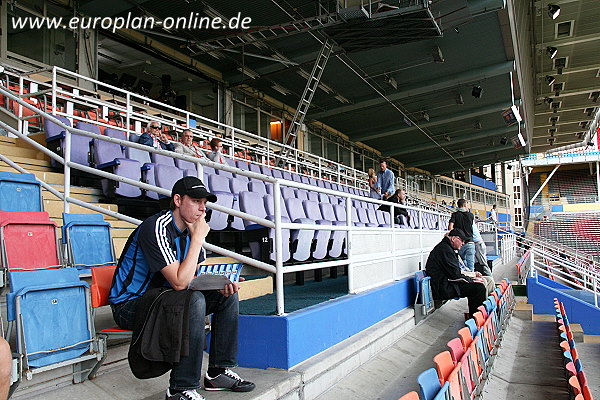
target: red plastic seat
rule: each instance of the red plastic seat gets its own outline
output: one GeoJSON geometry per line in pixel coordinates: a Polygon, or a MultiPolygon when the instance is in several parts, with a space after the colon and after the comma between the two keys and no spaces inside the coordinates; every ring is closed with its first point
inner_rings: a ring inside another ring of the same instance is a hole
{"type": "Polygon", "coordinates": [[[452,357],[449,351],[444,351],[434,356],[433,360],[436,365],[436,369],[437,371],[441,386],[447,381],[450,374],[455,367],[455,363],[453,362],[452,357]]]}
{"type": "Polygon", "coordinates": [[[10,271],[17,270],[29,270],[55,268],[61,267],[59,256],[56,225],[49,217],[48,212],[22,212],[0,211],[0,228],[2,232],[2,246],[6,259],[6,265],[2,266],[10,271]]]}

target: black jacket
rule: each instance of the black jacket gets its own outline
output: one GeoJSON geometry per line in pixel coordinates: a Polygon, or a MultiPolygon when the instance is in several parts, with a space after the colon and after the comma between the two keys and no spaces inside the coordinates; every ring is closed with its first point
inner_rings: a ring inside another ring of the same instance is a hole
{"type": "Polygon", "coordinates": [[[473,239],[473,228],[474,216],[471,212],[467,211],[457,211],[452,214],[449,222],[454,223],[453,228],[457,228],[463,230],[467,236],[467,242],[471,242],[473,239]]]}
{"type": "Polygon", "coordinates": [[[171,369],[174,363],[179,362],[180,357],[189,355],[189,322],[188,313],[190,296],[193,291],[187,290],[177,291],[164,287],[149,289],[142,297],[137,307],[135,326],[128,355],[128,360],[132,371],[136,378],[145,379],[156,377],[165,373],[171,369]]]}
{"type": "Polygon", "coordinates": [[[471,279],[461,273],[457,253],[453,250],[449,237],[445,237],[431,251],[427,260],[426,267],[427,275],[431,277],[431,286],[434,300],[442,300],[451,299],[461,296],[459,283],[472,283],[471,279]]]}

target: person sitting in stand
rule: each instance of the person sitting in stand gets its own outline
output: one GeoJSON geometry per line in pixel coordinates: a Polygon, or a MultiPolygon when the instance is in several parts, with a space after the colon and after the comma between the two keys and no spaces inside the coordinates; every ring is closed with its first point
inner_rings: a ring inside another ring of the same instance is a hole
{"type": "Polygon", "coordinates": [[[223,147],[222,140],[218,138],[213,138],[210,142],[211,151],[207,156],[211,161],[222,164],[226,164],[225,158],[223,154],[222,153],[223,147]]]}
{"type": "Polygon", "coordinates": [[[192,132],[188,129],[184,129],[182,133],[182,137],[181,142],[174,142],[174,151],[180,154],[196,157],[202,158],[206,157],[204,153],[197,143],[193,142],[193,136],[192,132]]]}
{"type": "MultiPolygon", "coordinates": [[[[395,224],[402,225],[402,218],[399,216],[404,216],[407,222],[406,225],[410,226],[411,218],[406,209],[399,207],[394,207],[394,214],[395,224]]],[[[406,193],[404,189],[397,189],[394,194],[387,199],[387,201],[398,204],[406,205],[406,193]]],[[[378,210],[386,212],[390,212],[390,206],[385,205],[381,205],[378,210]]]]}
{"type": "Polygon", "coordinates": [[[431,278],[431,287],[434,300],[445,300],[452,299],[456,297],[466,297],[468,301],[469,313],[471,317],[486,298],[486,289],[483,279],[479,276],[472,278],[465,275],[461,272],[459,257],[457,253],[463,245],[469,239],[461,229],[453,229],[430,252],[425,267],[427,275],[431,278]]]}
{"type": "Polygon", "coordinates": [[[142,133],[138,139],[138,143],[144,145],[152,147],[156,149],[161,149],[170,151],[174,151],[175,147],[174,144],[169,141],[165,132],[161,131],[161,125],[157,122],[152,121],[148,124],[146,132],[142,133]]]}
{"type": "Polygon", "coordinates": [[[203,351],[205,340],[205,316],[213,313],[208,369],[204,377],[204,390],[217,391],[249,392],[255,388],[254,383],[245,380],[230,369],[237,365],[238,336],[238,283],[229,283],[219,290],[194,290],[187,288],[199,271],[199,264],[205,259],[204,242],[210,229],[205,219],[207,202],[217,202],[217,197],[208,191],[202,181],[196,177],[188,176],[178,180],[172,188],[170,208],[147,218],[131,234],[119,259],[110,291],[109,298],[114,319],[122,329],[134,329],[134,336],[129,353],[129,364],[135,376],[144,379],[159,376],[171,369],[169,385],[164,400],[201,400],[205,399],[197,392],[202,376],[203,351]]]}

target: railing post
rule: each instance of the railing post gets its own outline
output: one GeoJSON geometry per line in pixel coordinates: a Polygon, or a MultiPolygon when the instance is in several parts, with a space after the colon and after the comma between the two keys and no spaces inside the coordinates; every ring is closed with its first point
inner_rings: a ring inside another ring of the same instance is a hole
{"type": "Polygon", "coordinates": [[[129,91],[126,95],[126,126],[127,138],[129,141],[129,136],[132,132],[130,130],[130,126],[131,120],[130,120],[132,109],[130,103],[130,95],[129,91]]]}
{"type": "MultiPolygon", "coordinates": [[[[351,211],[352,203],[350,197],[346,197],[346,220],[348,228],[346,238],[346,249],[347,255],[349,260],[351,260],[351,240],[352,230],[353,224],[351,218],[351,211]]],[[[349,262],[348,267],[348,284],[349,292],[354,292],[354,276],[352,267],[349,262]]]]}
{"type": "Polygon", "coordinates": [[[279,181],[277,179],[273,185],[274,218],[275,230],[275,238],[276,270],[276,291],[277,313],[279,315],[285,315],[284,298],[284,278],[282,248],[281,207],[281,190],[279,181]]]}
{"type": "Polygon", "coordinates": [[[598,307],[598,298],[597,287],[597,283],[598,279],[596,278],[594,278],[593,292],[594,294],[594,303],[595,307],[598,307]]]}
{"type": "Polygon", "coordinates": [[[63,154],[64,160],[64,201],[63,208],[65,213],[69,213],[70,206],[68,200],[70,196],[70,179],[71,169],[69,165],[68,165],[71,160],[71,151],[72,133],[69,129],[65,129],[65,134],[63,154]]]}

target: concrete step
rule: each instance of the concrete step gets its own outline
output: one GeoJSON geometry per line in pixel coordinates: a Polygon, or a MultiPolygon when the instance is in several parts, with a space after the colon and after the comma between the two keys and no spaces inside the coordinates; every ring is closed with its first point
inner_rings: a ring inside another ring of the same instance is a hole
{"type": "MultiPolygon", "coordinates": [[[[49,213],[50,217],[55,218],[62,218],[62,214],[64,210],[62,201],[50,200],[46,199],[44,202],[44,210],[49,213]]],[[[79,206],[80,205],[70,204],[70,213],[90,214],[94,214],[98,212],[79,206]]],[[[117,206],[113,204],[97,203],[96,205],[115,212],[118,211],[117,206]]],[[[105,220],[112,220],[115,218],[105,215],[105,220]]]]}
{"type": "MultiPolygon", "coordinates": [[[[74,191],[71,191],[71,197],[80,200],[87,202],[93,203],[97,203],[101,197],[97,194],[85,193],[78,193],[74,191]]],[[[53,200],[58,201],[59,199],[52,193],[46,190],[42,190],[42,198],[45,200],[53,200]]]]}
{"type": "Polygon", "coordinates": [[[533,318],[533,306],[534,305],[530,304],[516,303],[512,314],[523,320],[532,320],[533,318]]]}
{"type": "MultiPolygon", "coordinates": [[[[10,160],[22,166],[23,168],[28,169],[42,171],[51,171],[50,165],[50,161],[46,160],[39,159],[27,158],[15,156],[9,156],[10,160]]],[[[0,162],[0,165],[7,166],[7,164],[3,162],[0,162]]]]}
{"type": "Polygon", "coordinates": [[[0,152],[7,157],[11,158],[16,157],[36,159],[44,160],[46,156],[40,151],[36,149],[30,148],[17,147],[17,146],[10,144],[6,144],[2,143],[0,146],[0,152]]]}

